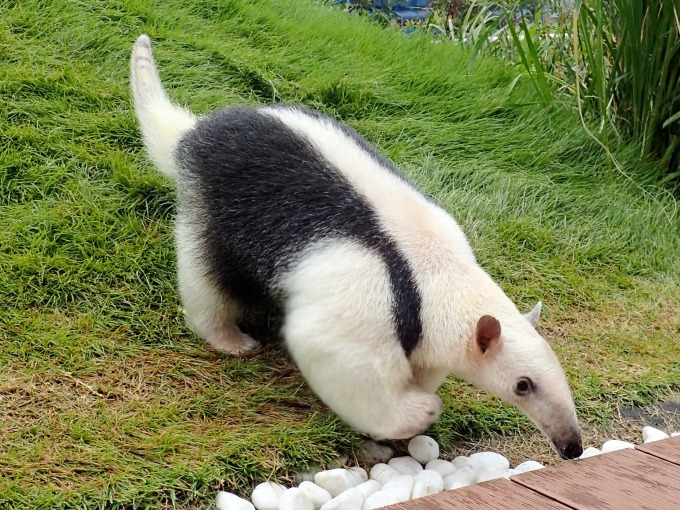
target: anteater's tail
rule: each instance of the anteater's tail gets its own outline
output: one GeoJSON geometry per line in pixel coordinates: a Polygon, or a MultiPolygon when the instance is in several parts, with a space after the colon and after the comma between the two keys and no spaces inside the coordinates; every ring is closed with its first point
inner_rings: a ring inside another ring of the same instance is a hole
{"type": "Polygon", "coordinates": [[[131,61],[131,82],[134,99],[134,108],[138,119],[144,142],[151,160],[161,172],[174,179],[178,173],[173,156],[173,152],[181,135],[195,125],[196,119],[194,115],[171,102],[163,88],[152,56],[150,38],[146,35],[141,35],[137,40],[133,49],[131,61]]]}

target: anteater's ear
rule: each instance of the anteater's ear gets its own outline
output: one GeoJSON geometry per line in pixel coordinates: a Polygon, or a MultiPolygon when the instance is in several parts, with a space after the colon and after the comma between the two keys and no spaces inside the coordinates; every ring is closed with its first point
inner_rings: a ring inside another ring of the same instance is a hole
{"type": "Polygon", "coordinates": [[[530,312],[524,315],[525,319],[535,328],[537,326],[540,316],[542,305],[541,301],[539,301],[530,312]]]}
{"type": "Polygon", "coordinates": [[[492,349],[500,343],[501,327],[499,320],[489,315],[483,315],[478,322],[476,332],[476,343],[482,354],[486,353],[490,349],[492,349]]]}

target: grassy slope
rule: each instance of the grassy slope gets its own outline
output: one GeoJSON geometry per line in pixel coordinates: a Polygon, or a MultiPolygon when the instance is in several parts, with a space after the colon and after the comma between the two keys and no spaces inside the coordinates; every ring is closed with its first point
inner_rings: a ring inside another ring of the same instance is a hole
{"type": "MultiPolygon", "coordinates": [[[[257,480],[351,451],[358,438],[317,401],[280,349],[273,347],[253,359],[231,360],[213,353],[187,331],[178,312],[171,231],[173,188],[152,170],[143,156],[129,102],[127,62],[130,46],[140,32],[151,33],[164,80],[174,96],[200,113],[232,102],[281,100],[305,103],[341,118],[368,136],[461,221],[481,261],[515,300],[528,308],[539,297],[545,302],[544,332],[551,338],[571,378],[584,420],[605,423],[618,403],[649,402],[671,388],[680,389],[679,278],[671,270],[680,266],[676,204],[658,192],[644,193],[608,169],[604,157],[583,133],[569,108],[539,109],[526,83],[512,88],[513,73],[490,61],[467,71],[467,57],[449,46],[404,37],[295,0],[166,1],[154,8],[141,1],[39,1],[0,2],[0,183],[0,506],[36,508],[180,506],[205,497],[217,488],[242,489],[257,480]]],[[[448,408],[432,432],[444,443],[493,431],[510,433],[531,428],[517,413],[453,380],[441,389],[448,408]]],[[[618,154],[631,176],[641,169],[630,150],[618,154]]]]}

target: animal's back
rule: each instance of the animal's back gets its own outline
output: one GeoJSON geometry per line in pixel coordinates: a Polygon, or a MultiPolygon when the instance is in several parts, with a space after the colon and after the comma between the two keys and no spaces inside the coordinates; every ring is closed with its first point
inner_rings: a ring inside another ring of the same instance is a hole
{"type": "Polygon", "coordinates": [[[281,112],[318,125],[320,130],[330,125],[351,142],[350,150],[362,152],[386,172],[399,176],[401,186],[410,186],[407,180],[365,140],[349,129],[318,113],[290,106],[260,108],[236,107],[223,110],[201,120],[181,138],[175,151],[182,214],[189,217],[200,238],[205,265],[222,290],[248,307],[280,307],[282,299],[280,280],[312,247],[343,239],[359,243],[374,252],[387,266],[395,301],[393,308],[397,333],[406,351],[413,349],[420,336],[420,298],[412,270],[403,253],[381,223],[374,204],[357,190],[327,154],[322,152],[310,137],[293,129],[276,115],[281,112]]]}

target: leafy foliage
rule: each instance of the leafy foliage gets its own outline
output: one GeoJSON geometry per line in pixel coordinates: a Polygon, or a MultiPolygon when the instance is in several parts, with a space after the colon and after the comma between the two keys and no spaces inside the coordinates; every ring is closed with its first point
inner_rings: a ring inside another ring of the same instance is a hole
{"type": "Polygon", "coordinates": [[[514,0],[495,2],[482,0],[472,2],[459,12],[458,29],[452,33],[457,41],[473,48],[475,52],[485,52],[521,64],[543,103],[550,103],[558,90],[567,90],[576,95],[587,117],[597,116],[599,120],[599,137],[608,148],[616,147],[611,135],[637,143],[642,154],[650,155],[659,161],[658,170],[647,176],[646,180],[675,187],[680,183],[680,47],[680,8],[676,0],[648,0],[637,2],[622,0],[593,0],[530,2],[514,0]]]}

